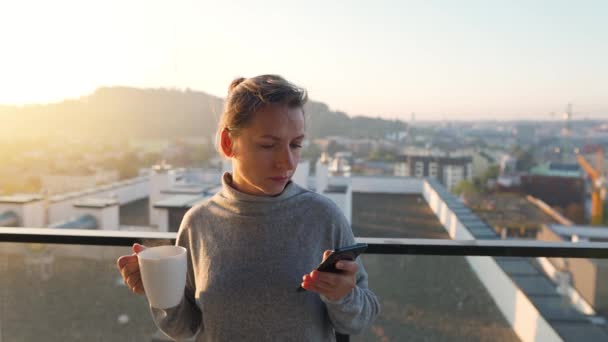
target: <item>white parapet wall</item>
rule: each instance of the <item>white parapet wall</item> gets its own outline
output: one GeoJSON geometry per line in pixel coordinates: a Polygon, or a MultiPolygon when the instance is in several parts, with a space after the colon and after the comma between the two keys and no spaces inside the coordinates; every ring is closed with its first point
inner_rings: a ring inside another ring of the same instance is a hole
{"type": "MultiPolygon", "coordinates": [[[[529,299],[500,267],[492,257],[467,256],[466,258],[504,316],[520,339],[524,342],[541,341],[563,341],[557,333],[547,322],[529,299]]],[[[446,229],[452,239],[461,240],[465,243],[475,244],[475,238],[459,220],[457,216],[448,206],[430,184],[424,181],[422,194],[432,210],[446,229]]]]}
{"type": "Polygon", "coordinates": [[[121,205],[148,197],[149,193],[149,177],[138,177],[82,191],[54,196],[50,197],[48,201],[48,219],[49,223],[57,222],[65,220],[76,215],[74,208],[74,204],[85,199],[94,197],[111,198],[115,198],[118,202],[121,205]]]}
{"type": "Polygon", "coordinates": [[[339,207],[346,218],[351,225],[352,223],[352,186],[346,184],[344,191],[337,192],[329,191],[331,192],[324,191],[322,194],[332,200],[339,207]]]}
{"type": "Polygon", "coordinates": [[[308,189],[308,180],[310,172],[310,162],[308,161],[303,161],[298,164],[298,165],[295,172],[292,177],[292,181],[298,185],[303,188],[308,189]]]}
{"type": "MultiPolygon", "coordinates": [[[[423,180],[418,178],[393,176],[379,177],[353,176],[352,178],[352,192],[359,192],[391,193],[402,194],[418,194],[422,193],[423,180]]],[[[334,178],[338,182],[342,181],[338,178],[348,178],[346,177],[332,177],[330,180],[330,184],[334,184],[334,178]]]]}
{"type": "Polygon", "coordinates": [[[81,201],[74,204],[75,210],[77,216],[87,215],[92,215],[96,219],[98,226],[97,228],[103,230],[119,230],[120,226],[119,221],[119,207],[118,203],[112,199],[94,198],[90,198],[81,201]]]}
{"type": "Polygon", "coordinates": [[[44,202],[41,196],[34,194],[22,194],[24,195],[6,196],[0,197],[0,213],[11,211],[14,212],[18,219],[20,227],[32,227],[39,228],[44,227],[44,202]]]}

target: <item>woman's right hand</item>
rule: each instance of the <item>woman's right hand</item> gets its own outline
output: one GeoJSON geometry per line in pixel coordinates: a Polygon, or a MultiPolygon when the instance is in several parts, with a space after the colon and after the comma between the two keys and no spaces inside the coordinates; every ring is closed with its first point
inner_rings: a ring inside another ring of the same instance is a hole
{"type": "Polygon", "coordinates": [[[129,288],[133,292],[141,295],[145,294],[140,272],[137,253],[143,251],[146,247],[142,245],[135,243],[132,248],[133,254],[119,257],[117,261],[117,266],[125,283],[129,288]]]}

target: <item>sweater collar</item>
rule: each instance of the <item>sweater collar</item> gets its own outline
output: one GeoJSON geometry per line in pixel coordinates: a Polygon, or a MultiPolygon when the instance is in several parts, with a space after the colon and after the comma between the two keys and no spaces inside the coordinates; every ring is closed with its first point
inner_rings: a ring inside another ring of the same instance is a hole
{"type": "Polygon", "coordinates": [[[225,172],[222,177],[222,185],[221,196],[227,200],[239,202],[262,203],[279,203],[287,199],[306,191],[290,180],[280,194],[276,196],[262,196],[247,194],[237,190],[232,185],[232,174],[228,172],[225,172]]]}

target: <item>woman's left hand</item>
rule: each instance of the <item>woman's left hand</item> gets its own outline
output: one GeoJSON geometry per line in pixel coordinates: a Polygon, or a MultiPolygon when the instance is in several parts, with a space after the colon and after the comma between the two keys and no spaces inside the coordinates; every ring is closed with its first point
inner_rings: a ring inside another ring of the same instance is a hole
{"type": "MultiPolygon", "coordinates": [[[[303,275],[302,287],[307,290],[317,293],[324,296],[331,301],[338,301],[350,293],[356,286],[356,276],[358,269],[358,265],[356,261],[341,260],[336,264],[336,268],[342,271],[339,273],[322,272],[314,270],[309,274],[303,275]]],[[[323,256],[324,261],[332,251],[326,250],[323,256]]]]}

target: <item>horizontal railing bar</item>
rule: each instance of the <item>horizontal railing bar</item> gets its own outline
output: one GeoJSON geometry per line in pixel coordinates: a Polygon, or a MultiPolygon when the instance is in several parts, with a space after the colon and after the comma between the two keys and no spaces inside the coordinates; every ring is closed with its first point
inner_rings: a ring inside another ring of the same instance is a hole
{"type": "Polygon", "coordinates": [[[513,257],[556,257],[579,258],[591,258],[604,259],[608,258],[608,242],[553,242],[534,240],[455,240],[433,239],[398,239],[380,238],[358,237],[357,242],[369,244],[366,254],[394,254],[417,255],[443,255],[513,257]]]}
{"type": "MultiPolygon", "coordinates": [[[[593,258],[604,259],[608,258],[608,242],[552,242],[533,240],[464,240],[387,238],[357,237],[356,241],[369,244],[366,254],[428,255],[492,256],[521,257],[557,257],[580,258],[593,258]]],[[[169,240],[174,244],[176,237],[176,232],[156,232],[105,230],[59,229],[43,228],[0,228],[0,242],[68,244],[116,246],[130,246],[134,243],[146,240],[169,240]]]]}
{"type": "Polygon", "coordinates": [[[130,246],[136,242],[140,243],[144,240],[169,240],[175,242],[176,236],[176,232],[156,232],[134,231],[104,230],[64,229],[40,228],[4,228],[0,227],[0,242],[33,243],[68,244],[91,245],[118,246],[130,246]]]}

